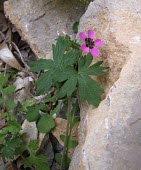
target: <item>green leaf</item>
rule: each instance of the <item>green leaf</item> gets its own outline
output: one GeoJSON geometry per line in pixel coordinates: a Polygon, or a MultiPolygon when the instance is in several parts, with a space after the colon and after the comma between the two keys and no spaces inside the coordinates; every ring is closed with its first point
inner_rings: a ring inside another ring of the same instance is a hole
{"type": "Polygon", "coordinates": [[[27,151],[27,147],[25,143],[21,143],[23,144],[18,147],[16,147],[15,154],[18,155],[22,155],[23,153],[23,152],[27,151]]]}
{"type": "Polygon", "coordinates": [[[2,157],[5,161],[6,157],[8,159],[14,159],[15,152],[16,148],[21,142],[21,141],[20,137],[15,137],[17,138],[9,139],[7,140],[5,145],[3,149],[2,150],[2,157]]]}
{"type": "Polygon", "coordinates": [[[7,100],[5,103],[6,106],[10,109],[14,109],[16,106],[16,104],[12,101],[7,100]]]}
{"type": "Polygon", "coordinates": [[[71,96],[74,91],[75,91],[77,83],[77,76],[75,76],[77,75],[73,76],[65,82],[65,83],[62,87],[58,94],[58,97],[61,98],[65,96],[66,94],[68,98],[70,96],[71,96]]]}
{"type": "Polygon", "coordinates": [[[34,98],[29,99],[27,100],[22,102],[22,107],[21,111],[27,111],[27,107],[34,105],[36,102],[34,98]]]}
{"type": "Polygon", "coordinates": [[[11,85],[9,85],[9,86],[3,89],[2,92],[3,90],[3,95],[7,95],[13,93],[14,93],[15,89],[15,86],[11,85]]]}
{"type": "MultiPolygon", "coordinates": [[[[63,169],[68,169],[70,164],[71,160],[67,155],[66,158],[66,159],[63,166],[63,169]]],[[[58,154],[55,154],[55,159],[58,164],[61,165],[62,155],[60,153],[56,153],[58,154]]]]}
{"type": "Polygon", "coordinates": [[[36,156],[34,155],[30,155],[29,157],[25,158],[24,163],[24,168],[28,168],[27,167],[31,168],[31,166],[33,166],[38,170],[49,170],[48,166],[47,165],[48,160],[47,159],[45,156],[41,155],[36,156]]]}
{"type": "Polygon", "coordinates": [[[55,155],[55,159],[58,164],[61,165],[62,155],[60,153],[56,153],[55,155]]]}
{"type": "Polygon", "coordinates": [[[82,65],[79,65],[79,72],[85,71],[89,66],[92,62],[93,58],[91,54],[89,53],[88,55],[83,57],[84,61],[82,59],[83,63],[82,65]]]}
{"type": "Polygon", "coordinates": [[[0,97],[0,103],[1,105],[4,101],[4,98],[0,97]]]}
{"type": "Polygon", "coordinates": [[[49,70],[53,65],[53,60],[49,59],[48,60],[46,59],[40,59],[36,61],[34,61],[31,63],[31,67],[30,71],[33,72],[37,72],[43,70],[49,70]]]}
{"type": "Polygon", "coordinates": [[[98,84],[95,80],[91,79],[88,75],[84,74],[80,74],[79,78],[78,79],[79,87],[78,85],[79,93],[80,101],[87,100],[89,104],[93,104],[94,106],[98,107],[99,104],[101,100],[100,96],[104,91],[98,84]]]}
{"type": "Polygon", "coordinates": [[[78,32],[78,28],[79,22],[75,22],[72,27],[73,32],[76,33],[78,32]]]}
{"type": "Polygon", "coordinates": [[[3,143],[6,137],[6,134],[0,134],[0,144],[2,141],[3,143]]]}
{"type": "Polygon", "coordinates": [[[76,61],[78,58],[79,50],[71,50],[71,45],[75,44],[75,42],[73,42],[66,36],[67,37],[63,37],[59,36],[57,40],[57,41],[56,45],[53,45],[53,62],[52,67],[39,78],[35,84],[36,86],[36,94],[39,95],[46,93],[49,91],[52,84],[54,85],[58,83],[58,82],[62,82],[68,79],[72,76],[76,74],[76,70],[74,69],[73,65],[76,61]],[[68,52],[66,51],[69,50],[68,52]]]}
{"type": "Polygon", "coordinates": [[[62,135],[61,133],[60,138],[62,141],[63,142],[65,142],[65,135],[62,135]]]}
{"type": "Polygon", "coordinates": [[[63,56],[65,52],[68,47],[69,43],[68,39],[62,36],[59,36],[57,40],[57,41],[56,45],[52,45],[53,51],[53,59],[56,65],[60,64],[62,61],[63,56]]]}
{"type": "Polygon", "coordinates": [[[56,114],[59,113],[60,109],[61,109],[61,105],[62,103],[61,102],[59,103],[58,104],[54,109],[50,111],[50,116],[53,116],[56,112],[56,114]]]}
{"type": "Polygon", "coordinates": [[[30,140],[30,142],[28,146],[28,147],[31,152],[35,152],[38,148],[39,147],[38,142],[37,140],[30,140]]]}
{"type": "Polygon", "coordinates": [[[37,120],[39,116],[39,110],[34,108],[35,107],[29,107],[27,112],[26,113],[26,118],[29,122],[33,122],[37,120]]]}
{"type": "Polygon", "coordinates": [[[42,110],[46,111],[48,108],[48,106],[44,104],[40,104],[42,103],[39,104],[35,106],[35,110],[39,110],[37,111],[42,110]]]}
{"type": "Polygon", "coordinates": [[[79,120],[79,118],[75,116],[74,117],[74,113],[71,117],[70,124],[70,126],[72,129],[79,120]]]}
{"type": "Polygon", "coordinates": [[[6,86],[6,84],[8,81],[8,76],[4,76],[1,72],[0,74],[0,87],[3,87],[5,84],[6,86]]]}
{"type": "Polygon", "coordinates": [[[68,148],[69,149],[74,148],[78,145],[78,141],[72,140],[69,139],[68,148]]]}
{"type": "Polygon", "coordinates": [[[0,119],[2,119],[8,116],[9,114],[9,112],[5,112],[1,114],[0,119]]]}
{"type": "Polygon", "coordinates": [[[2,130],[2,133],[5,134],[9,132],[14,135],[15,134],[17,133],[22,129],[20,124],[17,122],[13,120],[13,121],[10,120],[8,121],[9,125],[4,127],[2,130]]]}
{"type": "Polygon", "coordinates": [[[53,118],[51,116],[47,115],[43,115],[43,117],[42,115],[38,122],[37,127],[40,133],[45,133],[49,132],[53,127],[54,129],[55,124],[53,118]]]}
{"type": "Polygon", "coordinates": [[[85,64],[85,58],[87,57],[83,57],[81,56],[78,62],[78,71],[80,71],[82,66],[85,64]]]}
{"type": "Polygon", "coordinates": [[[67,52],[64,56],[64,57],[63,61],[65,66],[71,65],[75,64],[78,59],[79,55],[80,55],[80,51],[78,50],[71,49],[71,50],[67,52]]]}
{"type": "MultiPolygon", "coordinates": [[[[73,140],[69,139],[68,142],[67,146],[68,150],[72,148],[74,148],[78,145],[78,141],[73,140]]],[[[65,140],[65,136],[64,135],[60,135],[60,139],[64,142],[65,140]]]]}
{"type": "Polygon", "coordinates": [[[35,84],[37,88],[36,90],[36,94],[39,95],[43,94],[44,93],[48,93],[48,91],[49,91],[52,84],[52,81],[53,77],[52,76],[54,75],[52,71],[48,70],[50,71],[45,72],[36,82],[35,84]]]}
{"type": "Polygon", "coordinates": [[[53,103],[57,101],[57,97],[55,96],[51,96],[50,94],[45,98],[45,102],[52,102],[53,103]]]}
{"type": "Polygon", "coordinates": [[[106,72],[102,71],[108,69],[108,67],[104,67],[100,66],[103,62],[104,61],[100,61],[95,64],[89,67],[86,72],[88,75],[101,76],[103,76],[105,73],[106,72]]]}
{"type": "Polygon", "coordinates": [[[54,75],[54,80],[60,82],[62,82],[68,79],[72,76],[75,76],[76,72],[74,68],[70,66],[65,67],[67,66],[65,66],[59,69],[58,70],[54,75]]]}

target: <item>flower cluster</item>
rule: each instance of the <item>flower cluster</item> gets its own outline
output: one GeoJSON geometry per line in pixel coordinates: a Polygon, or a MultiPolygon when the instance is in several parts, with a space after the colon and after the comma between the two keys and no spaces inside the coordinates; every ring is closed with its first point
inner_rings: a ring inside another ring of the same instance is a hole
{"type": "Polygon", "coordinates": [[[80,39],[85,41],[85,44],[82,44],[81,47],[82,51],[86,53],[89,52],[90,52],[92,56],[97,57],[99,54],[99,50],[95,47],[100,47],[102,46],[102,42],[101,39],[99,39],[93,40],[93,39],[95,35],[94,31],[90,30],[88,30],[88,38],[84,32],[81,32],[79,33],[80,39]]]}

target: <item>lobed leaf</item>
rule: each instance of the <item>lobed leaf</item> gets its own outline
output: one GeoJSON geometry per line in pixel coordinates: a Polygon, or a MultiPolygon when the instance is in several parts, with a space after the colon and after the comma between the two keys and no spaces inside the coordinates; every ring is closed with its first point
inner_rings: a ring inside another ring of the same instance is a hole
{"type": "Polygon", "coordinates": [[[86,72],[88,75],[101,76],[102,76],[106,73],[103,71],[109,68],[108,67],[104,67],[100,66],[103,62],[104,61],[100,61],[95,64],[89,67],[86,72]]]}
{"type": "Polygon", "coordinates": [[[36,94],[39,95],[43,94],[44,93],[48,93],[48,91],[49,91],[52,84],[53,79],[52,81],[53,72],[49,70],[50,71],[45,72],[36,82],[35,84],[37,88],[36,90],[36,94]]]}
{"type": "Polygon", "coordinates": [[[80,52],[81,51],[72,49],[68,51],[64,56],[63,62],[65,66],[71,65],[75,64],[78,59],[78,58],[80,54],[80,52]]]}
{"type": "Polygon", "coordinates": [[[79,72],[85,72],[89,66],[92,62],[93,58],[91,54],[90,53],[86,56],[85,56],[80,59],[79,68],[79,72]]]}
{"type": "Polygon", "coordinates": [[[4,76],[1,72],[0,74],[0,87],[3,87],[5,84],[6,86],[6,84],[8,81],[8,76],[4,76]]]}
{"type": "Polygon", "coordinates": [[[13,93],[15,90],[15,86],[11,85],[10,85],[7,87],[2,89],[3,95],[7,95],[13,93]]]}
{"type": "Polygon", "coordinates": [[[39,145],[38,147],[38,141],[36,140],[30,140],[28,147],[32,154],[34,152],[38,149],[39,145]]]}
{"type": "Polygon", "coordinates": [[[53,60],[49,59],[48,60],[46,59],[40,59],[36,61],[33,61],[31,64],[31,66],[30,71],[33,72],[37,72],[43,70],[47,70],[51,69],[51,68],[53,65],[53,60]]]}
{"type": "Polygon", "coordinates": [[[64,84],[58,93],[58,97],[61,98],[65,96],[66,94],[68,98],[70,96],[71,96],[74,91],[75,91],[77,83],[77,76],[75,76],[77,75],[73,76],[64,83],[64,84]]]}
{"type": "Polygon", "coordinates": [[[48,161],[46,157],[42,155],[34,156],[36,155],[32,155],[28,156],[26,159],[25,157],[24,164],[24,168],[29,168],[27,167],[31,168],[33,166],[38,170],[49,170],[48,165],[47,167],[47,163],[48,161]]]}
{"type": "Polygon", "coordinates": [[[53,59],[55,63],[55,65],[57,65],[61,63],[62,61],[63,56],[68,47],[69,43],[68,39],[62,36],[59,36],[57,40],[57,42],[55,46],[53,43],[52,47],[53,51],[53,59]]]}
{"type": "Polygon", "coordinates": [[[83,100],[87,100],[89,104],[93,104],[94,106],[98,107],[99,104],[101,100],[100,95],[101,94],[105,91],[98,85],[98,84],[95,80],[91,79],[88,75],[82,74],[81,74],[78,79],[79,86],[78,87],[80,100],[83,101],[83,100]]]}
{"type": "Polygon", "coordinates": [[[2,149],[2,157],[5,161],[6,157],[8,159],[14,159],[15,152],[16,148],[21,142],[21,141],[20,137],[15,137],[17,138],[9,139],[7,140],[5,145],[2,149]]]}

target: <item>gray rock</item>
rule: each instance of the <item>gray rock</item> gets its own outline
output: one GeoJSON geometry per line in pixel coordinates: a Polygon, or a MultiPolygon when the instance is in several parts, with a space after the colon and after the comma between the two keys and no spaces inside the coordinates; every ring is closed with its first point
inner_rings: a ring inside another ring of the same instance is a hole
{"type": "Polygon", "coordinates": [[[38,135],[38,131],[36,126],[36,122],[28,122],[25,118],[25,120],[22,125],[22,128],[21,133],[26,133],[26,142],[29,143],[31,139],[32,140],[37,140],[38,135]]]}
{"type": "Polygon", "coordinates": [[[6,170],[4,163],[2,160],[2,158],[0,158],[0,170],[6,170]]]}
{"type": "Polygon", "coordinates": [[[71,28],[74,22],[79,20],[80,16],[84,13],[85,8],[80,1],[72,0],[23,0],[25,1],[19,0],[10,0],[6,2],[5,3],[5,11],[6,15],[16,27],[21,35],[28,43],[32,49],[38,57],[46,58],[50,57],[50,52],[52,45],[55,41],[58,35],[58,33],[62,34],[62,32],[64,32],[72,36],[74,36],[74,35],[71,28]]]}
{"type": "Polygon", "coordinates": [[[79,30],[81,31],[85,31],[89,29],[94,29],[97,37],[103,39],[104,45],[100,59],[104,59],[104,62],[110,67],[109,72],[105,78],[105,85],[104,80],[100,82],[106,90],[106,98],[101,103],[97,109],[92,106],[89,106],[84,103],[81,108],[81,123],[79,129],[79,145],[75,151],[71,164],[70,170],[137,170],[141,170],[141,163],[140,159],[141,155],[141,113],[141,71],[141,6],[141,1],[115,0],[113,1],[97,0],[89,5],[88,9],[81,19],[79,30]]]}
{"type": "Polygon", "coordinates": [[[45,146],[42,152],[44,156],[46,156],[48,160],[48,165],[50,168],[53,163],[54,157],[54,153],[52,145],[50,141],[45,145],[45,146]]]}

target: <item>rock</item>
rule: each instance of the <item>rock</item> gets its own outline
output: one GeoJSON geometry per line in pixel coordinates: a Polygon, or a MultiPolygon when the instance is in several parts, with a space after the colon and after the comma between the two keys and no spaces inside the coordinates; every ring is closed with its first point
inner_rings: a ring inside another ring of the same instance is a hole
{"type": "Polygon", "coordinates": [[[61,153],[63,151],[63,147],[59,142],[55,136],[51,133],[49,134],[49,138],[52,144],[54,152],[57,153],[61,153]]]}
{"type": "Polygon", "coordinates": [[[58,33],[64,32],[72,36],[74,35],[71,28],[74,22],[79,20],[80,16],[84,13],[85,8],[83,4],[79,1],[73,0],[69,1],[59,0],[30,0],[20,1],[14,0],[10,0],[6,2],[4,6],[6,15],[16,27],[21,36],[26,40],[32,49],[35,54],[40,58],[41,57],[45,58],[46,57],[50,57],[50,53],[52,45],[52,43],[55,42],[56,37],[57,39],[58,33]]]}
{"type": "Polygon", "coordinates": [[[31,139],[32,140],[37,140],[38,132],[36,125],[36,123],[34,122],[29,122],[25,119],[24,123],[22,125],[22,134],[23,132],[26,133],[26,142],[29,143],[31,139]]]}
{"type": "Polygon", "coordinates": [[[140,86],[141,80],[141,27],[141,1],[116,0],[112,1],[96,0],[89,5],[88,9],[81,19],[79,29],[79,31],[85,31],[89,29],[94,29],[97,37],[103,39],[104,43],[104,46],[99,60],[104,59],[104,64],[109,66],[110,68],[108,73],[104,80],[98,80],[106,90],[106,98],[101,103],[97,109],[84,103],[81,107],[81,123],[79,129],[79,145],[75,150],[69,170],[121,170],[139,170],[141,166],[141,160],[140,162],[141,152],[140,141],[141,137],[140,133],[141,129],[141,116],[140,112],[141,108],[141,90],[140,86]]]}
{"type": "Polygon", "coordinates": [[[6,170],[4,163],[1,157],[0,159],[0,170],[6,170]]]}
{"type": "Polygon", "coordinates": [[[42,154],[47,157],[48,162],[48,166],[51,167],[53,163],[54,157],[54,153],[52,145],[50,141],[45,145],[45,146],[43,150],[42,149],[42,154]]]}
{"type": "Polygon", "coordinates": [[[14,83],[16,93],[15,98],[15,102],[19,101],[21,102],[31,98],[32,94],[31,91],[32,93],[33,85],[33,78],[30,76],[25,76],[27,75],[23,72],[19,72],[17,76],[16,81],[14,83]]]}

